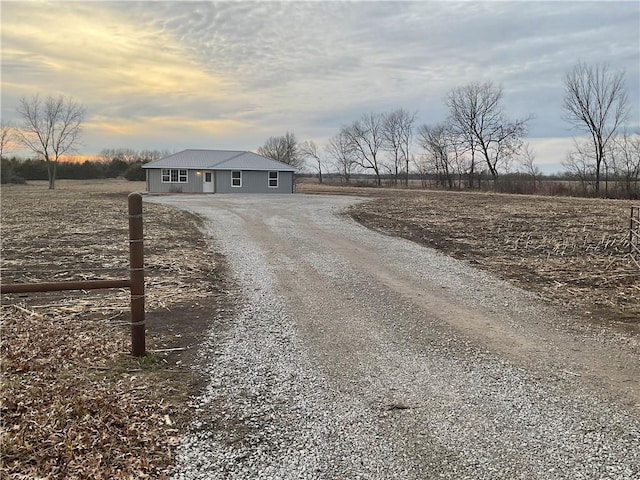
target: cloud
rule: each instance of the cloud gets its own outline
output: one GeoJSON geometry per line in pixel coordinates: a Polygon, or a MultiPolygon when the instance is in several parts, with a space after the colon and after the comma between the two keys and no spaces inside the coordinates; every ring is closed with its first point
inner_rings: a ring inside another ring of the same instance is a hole
{"type": "Polygon", "coordinates": [[[205,91],[208,98],[223,99],[232,86],[228,80],[197,68],[176,42],[159,32],[147,29],[100,3],[57,3],[31,4],[9,3],[3,6],[3,16],[12,20],[3,24],[3,64],[7,84],[15,88],[19,85],[49,87],[51,94],[73,92],[80,101],[106,103],[125,98],[156,98],[160,96],[178,98],[205,91]],[[51,19],[55,17],[56,27],[50,29],[51,19]],[[22,69],[6,68],[12,65],[23,65],[22,69]]]}
{"type": "Polygon", "coordinates": [[[104,132],[102,148],[115,141],[148,143],[158,141],[184,143],[207,139],[212,147],[224,142],[230,148],[254,148],[269,136],[294,131],[302,139],[331,137],[340,127],[367,112],[402,108],[419,113],[418,123],[437,123],[447,118],[443,100],[450,88],[488,79],[504,87],[506,111],[511,117],[537,116],[530,124],[532,138],[554,138],[571,136],[561,112],[564,75],[578,59],[591,63],[607,60],[613,69],[626,68],[633,122],[639,126],[639,4],[632,2],[163,2],[2,2],[2,83],[3,117],[10,114],[19,95],[65,93],[86,104],[89,112],[87,128],[91,143],[100,143],[100,132],[104,132]]]}
{"type": "Polygon", "coordinates": [[[151,136],[164,137],[172,135],[181,135],[187,132],[191,135],[198,136],[218,136],[227,135],[246,127],[240,122],[233,120],[207,119],[195,119],[189,116],[180,117],[170,116],[164,117],[155,115],[151,117],[142,117],[138,119],[122,120],[114,123],[111,117],[104,117],[96,116],[84,124],[84,129],[97,133],[103,132],[107,135],[119,135],[132,137],[143,136],[151,136]]]}
{"type": "Polygon", "coordinates": [[[556,173],[563,170],[562,163],[566,158],[567,153],[572,150],[574,146],[574,142],[573,138],[563,137],[558,138],[530,138],[529,143],[535,156],[535,163],[546,173],[556,173]]]}

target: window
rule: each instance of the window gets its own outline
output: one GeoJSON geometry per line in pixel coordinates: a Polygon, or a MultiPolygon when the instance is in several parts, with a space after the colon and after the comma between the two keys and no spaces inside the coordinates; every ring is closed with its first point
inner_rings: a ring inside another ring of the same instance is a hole
{"type": "Polygon", "coordinates": [[[268,174],[268,187],[271,188],[277,188],[278,186],[278,172],[276,171],[269,171],[268,174]]]}
{"type": "Polygon", "coordinates": [[[242,172],[240,171],[232,171],[231,174],[231,183],[232,187],[241,187],[242,185],[242,172]]]}
{"type": "Polygon", "coordinates": [[[162,169],[162,183],[188,183],[188,173],[186,169],[162,169]]]}

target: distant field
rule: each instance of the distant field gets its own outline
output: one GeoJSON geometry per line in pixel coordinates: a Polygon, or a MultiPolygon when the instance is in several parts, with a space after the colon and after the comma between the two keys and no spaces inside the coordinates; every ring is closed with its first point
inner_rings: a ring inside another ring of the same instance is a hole
{"type": "Polygon", "coordinates": [[[478,193],[348,187],[302,183],[297,185],[297,191],[303,193],[351,194],[376,197],[373,201],[355,206],[350,211],[351,215],[363,224],[387,233],[404,237],[440,250],[540,294],[573,313],[595,322],[601,322],[640,330],[640,269],[628,254],[629,218],[632,201],[478,193]]]}
{"type": "MultiPolygon", "coordinates": [[[[536,194],[556,196],[587,196],[584,188],[588,188],[588,193],[593,194],[592,187],[583,185],[580,181],[567,179],[551,179],[547,177],[538,178],[534,184],[532,178],[526,175],[518,175],[509,177],[502,177],[497,191],[501,193],[528,194],[536,194]]],[[[607,196],[611,198],[630,198],[627,190],[628,186],[622,182],[602,180],[600,185],[601,191],[601,196],[607,196]]],[[[422,190],[427,189],[438,190],[442,189],[442,185],[433,178],[424,179],[409,178],[409,190],[422,190]]],[[[368,175],[351,178],[350,187],[376,187],[375,177],[368,175]]],[[[326,175],[323,187],[330,185],[349,187],[338,175],[326,175]]],[[[308,185],[318,184],[318,178],[314,176],[297,177],[296,184],[302,188],[308,185]]],[[[467,190],[465,180],[455,178],[454,183],[454,189],[461,191],[467,190]]],[[[493,184],[491,179],[483,179],[481,183],[483,191],[493,191],[493,184]]],[[[382,178],[382,186],[386,188],[394,188],[395,185],[393,179],[382,178]]],[[[636,195],[640,194],[640,185],[632,184],[631,189],[636,195]]],[[[405,189],[403,179],[397,184],[401,189],[405,189]]]]}

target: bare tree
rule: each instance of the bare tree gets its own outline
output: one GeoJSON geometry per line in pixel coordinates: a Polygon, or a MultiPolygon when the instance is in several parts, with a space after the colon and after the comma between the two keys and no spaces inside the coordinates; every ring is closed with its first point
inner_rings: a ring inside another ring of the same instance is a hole
{"type": "Polygon", "coordinates": [[[589,143],[580,143],[574,140],[574,151],[567,154],[566,159],[561,162],[566,171],[580,180],[583,195],[587,194],[591,186],[595,187],[595,162],[594,164],[595,154],[592,149],[593,146],[589,143]]]}
{"type": "Polygon", "coordinates": [[[45,160],[47,165],[49,184],[49,189],[55,189],[56,172],[59,159],[64,154],[70,152],[78,141],[86,111],[85,107],[73,100],[62,95],[56,98],[49,96],[43,100],[36,94],[30,98],[22,97],[17,108],[17,113],[21,116],[23,123],[16,131],[17,140],[28,149],[45,160]]]}
{"type": "Polygon", "coordinates": [[[366,170],[373,170],[376,177],[376,182],[379,187],[381,184],[381,177],[380,173],[381,167],[379,153],[383,146],[384,138],[383,129],[384,115],[375,113],[365,114],[351,125],[343,129],[343,133],[350,144],[350,148],[354,153],[354,157],[356,164],[366,170]]]}
{"type": "Polygon", "coordinates": [[[0,122],[0,158],[2,158],[5,152],[11,145],[14,135],[13,126],[9,123],[2,120],[0,122]]]}
{"type": "Polygon", "coordinates": [[[470,170],[470,158],[465,153],[464,146],[460,143],[455,135],[451,135],[451,160],[453,169],[457,177],[457,188],[462,189],[465,174],[470,170]]]}
{"type": "Polygon", "coordinates": [[[383,130],[384,150],[391,152],[392,158],[392,172],[394,176],[394,183],[397,185],[400,173],[404,169],[406,186],[408,186],[408,180],[410,153],[410,146],[413,133],[413,125],[416,115],[415,113],[411,114],[403,109],[399,109],[384,115],[383,130]]]}
{"type": "Polygon", "coordinates": [[[476,138],[474,134],[475,104],[477,100],[474,91],[478,86],[470,86],[456,88],[447,95],[446,104],[449,109],[449,115],[448,122],[452,132],[458,137],[457,143],[462,147],[462,153],[469,153],[468,178],[468,184],[469,188],[473,188],[474,184],[474,177],[477,166],[475,152],[476,154],[476,138]]]}
{"type": "Polygon", "coordinates": [[[577,129],[587,133],[593,146],[594,157],[595,187],[596,194],[600,189],[601,168],[605,159],[607,145],[614,135],[616,131],[629,115],[628,100],[624,82],[625,71],[610,72],[607,65],[590,66],[580,61],[565,78],[565,96],[563,106],[565,113],[565,119],[577,129]]]}
{"type": "Polygon", "coordinates": [[[519,163],[525,173],[531,176],[533,184],[533,192],[537,194],[537,181],[542,173],[539,167],[535,163],[536,155],[530,144],[526,143],[523,148],[521,154],[519,158],[519,163]]]}
{"type": "Polygon", "coordinates": [[[356,165],[355,156],[352,146],[347,134],[345,133],[346,127],[343,127],[340,132],[330,139],[326,148],[327,153],[333,158],[339,174],[343,179],[344,177],[346,184],[350,182],[351,176],[356,165]]]}
{"type": "Polygon", "coordinates": [[[167,149],[159,150],[138,150],[130,148],[110,148],[101,150],[100,155],[102,161],[107,162],[117,161],[128,165],[140,162],[145,163],[160,159],[165,157],[171,155],[171,151],[167,149]]]}
{"type": "Polygon", "coordinates": [[[319,183],[322,183],[323,180],[322,175],[322,163],[323,163],[318,151],[318,148],[314,141],[310,140],[310,141],[303,142],[300,146],[300,153],[304,159],[305,158],[311,159],[314,163],[314,165],[318,172],[319,183]]]}
{"type": "Polygon", "coordinates": [[[257,153],[273,159],[290,165],[296,168],[303,168],[304,160],[301,154],[297,140],[294,134],[287,131],[283,136],[270,137],[265,143],[264,145],[258,148],[257,153]]]}
{"type": "Polygon", "coordinates": [[[424,125],[420,126],[418,130],[418,140],[420,145],[427,153],[427,157],[441,186],[450,189],[454,189],[454,177],[453,166],[451,160],[451,154],[453,149],[453,145],[450,130],[447,124],[439,124],[434,126],[424,125]]]}
{"type": "Polygon", "coordinates": [[[523,138],[526,133],[526,125],[530,118],[512,121],[506,118],[501,102],[503,94],[502,88],[490,82],[482,84],[475,83],[465,86],[456,88],[448,94],[446,102],[449,109],[449,122],[453,131],[459,136],[467,151],[471,155],[470,172],[470,184],[473,185],[473,177],[476,170],[476,153],[485,162],[492,177],[496,180],[500,171],[505,169],[510,161],[517,153],[521,147],[523,138]]]}
{"type": "Polygon", "coordinates": [[[623,193],[628,198],[636,198],[640,193],[639,189],[640,175],[640,131],[633,134],[625,131],[614,138],[611,156],[612,167],[617,178],[622,180],[623,193]]]}
{"type": "Polygon", "coordinates": [[[138,154],[138,156],[135,161],[141,161],[145,163],[161,159],[170,155],[173,153],[168,149],[163,149],[161,150],[141,150],[138,154]]]}
{"type": "Polygon", "coordinates": [[[128,164],[138,161],[140,154],[137,150],[129,148],[116,148],[114,149],[103,149],[100,153],[101,158],[102,156],[103,161],[109,161],[118,160],[128,164]]]}
{"type": "Polygon", "coordinates": [[[412,155],[412,159],[416,169],[418,175],[421,181],[421,186],[424,188],[428,188],[429,176],[433,174],[435,170],[433,163],[433,158],[425,154],[421,154],[418,156],[412,155]]]}

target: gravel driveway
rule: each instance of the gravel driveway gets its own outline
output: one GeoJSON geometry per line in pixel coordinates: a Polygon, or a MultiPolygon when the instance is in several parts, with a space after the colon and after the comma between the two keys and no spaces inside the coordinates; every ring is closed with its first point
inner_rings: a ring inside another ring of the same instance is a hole
{"type": "Polygon", "coordinates": [[[203,216],[213,247],[227,257],[238,288],[238,306],[228,327],[211,331],[202,349],[207,386],[193,404],[198,420],[181,446],[175,479],[393,479],[640,479],[640,346],[637,338],[561,316],[541,299],[428,248],[368,230],[340,213],[345,206],[362,199],[341,196],[273,195],[173,196],[146,197],[146,201],[175,205],[203,216]]]}

